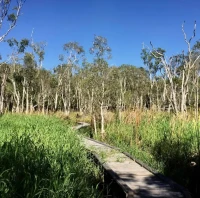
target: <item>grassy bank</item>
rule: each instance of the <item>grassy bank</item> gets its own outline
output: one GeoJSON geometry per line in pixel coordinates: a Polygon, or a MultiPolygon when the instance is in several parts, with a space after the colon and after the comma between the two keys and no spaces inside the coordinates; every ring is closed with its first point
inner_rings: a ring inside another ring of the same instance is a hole
{"type": "Polygon", "coordinates": [[[81,144],[79,139],[72,130],[71,131],[65,123],[59,119],[54,117],[40,116],[35,115],[31,116],[17,115],[5,115],[0,118],[0,194],[2,198],[20,197],[47,197],[51,198],[74,197],[74,198],[81,197],[100,197],[97,187],[101,176],[99,170],[88,160],[86,152],[81,144]]]}

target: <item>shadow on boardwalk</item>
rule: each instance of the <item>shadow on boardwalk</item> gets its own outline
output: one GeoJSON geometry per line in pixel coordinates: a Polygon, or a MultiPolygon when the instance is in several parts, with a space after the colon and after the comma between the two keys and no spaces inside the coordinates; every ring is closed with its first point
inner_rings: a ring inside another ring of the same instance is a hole
{"type": "Polygon", "coordinates": [[[189,194],[183,193],[178,190],[174,186],[174,188],[170,185],[166,183],[164,183],[160,180],[154,175],[146,177],[142,179],[140,178],[141,181],[138,181],[138,177],[133,174],[117,174],[111,170],[107,170],[104,174],[104,180],[106,187],[104,187],[104,193],[105,197],[122,198],[153,198],[157,197],[162,198],[183,198],[190,197],[189,194]],[[123,181],[121,180],[119,179],[123,179],[123,181]],[[132,186],[131,188],[129,187],[132,186]]]}
{"type": "MultiPolygon", "coordinates": [[[[105,171],[104,177],[105,184],[111,188],[104,188],[106,189],[110,189],[109,197],[147,197],[168,197],[173,198],[186,197],[190,197],[189,193],[180,186],[174,182],[164,177],[159,174],[151,174],[145,173],[145,175],[141,175],[145,172],[138,169],[138,167],[134,165],[134,168],[131,169],[127,167],[126,162],[125,166],[121,166],[116,165],[117,163],[110,162],[111,155],[108,160],[108,165],[112,167],[112,169],[104,165],[105,171]],[[124,192],[121,187],[126,190],[124,192]],[[139,174],[138,175],[137,170],[139,170],[139,174]]],[[[180,144],[180,142],[168,142],[166,138],[156,143],[151,151],[155,158],[158,162],[160,161],[165,163],[164,172],[166,175],[173,176],[172,178],[175,178],[178,183],[185,183],[184,178],[195,177],[195,178],[188,179],[188,187],[193,188],[193,194],[197,194],[199,181],[198,172],[194,171],[188,166],[189,162],[188,160],[190,155],[188,145],[186,144],[180,144]]],[[[102,150],[102,142],[100,147],[97,146],[97,150],[102,150]]],[[[95,142],[98,144],[98,141],[95,142]]],[[[94,146],[94,143],[91,144],[94,146]]],[[[85,143],[88,144],[89,142],[85,143]]]]}
{"type": "Polygon", "coordinates": [[[157,161],[163,162],[164,166],[164,174],[167,175],[172,178],[177,182],[181,184],[186,186],[195,198],[199,198],[200,196],[200,168],[199,166],[200,158],[197,153],[195,156],[191,156],[189,145],[188,145],[184,142],[171,142],[173,141],[166,139],[168,138],[164,138],[160,141],[155,143],[154,147],[153,148],[153,154],[154,156],[157,161]]]}

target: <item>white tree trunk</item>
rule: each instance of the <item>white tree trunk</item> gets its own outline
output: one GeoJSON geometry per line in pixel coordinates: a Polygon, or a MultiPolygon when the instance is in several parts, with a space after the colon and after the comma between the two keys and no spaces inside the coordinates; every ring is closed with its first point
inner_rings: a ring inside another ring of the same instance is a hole
{"type": "Polygon", "coordinates": [[[96,136],[97,134],[97,130],[96,117],[97,116],[93,115],[93,120],[94,132],[96,136]]]}
{"type": "Polygon", "coordinates": [[[2,77],[1,88],[0,103],[0,114],[2,114],[4,109],[4,95],[6,80],[6,74],[4,73],[2,77]]]}
{"type": "Polygon", "coordinates": [[[12,80],[11,78],[11,80],[13,87],[13,97],[15,101],[16,105],[16,113],[19,113],[20,111],[20,93],[21,92],[17,91],[16,87],[16,83],[13,78],[12,80]]]}
{"type": "Polygon", "coordinates": [[[100,107],[101,113],[101,134],[102,138],[104,138],[105,132],[105,128],[104,123],[105,125],[104,120],[104,115],[103,106],[103,102],[102,102],[100,107]]]}
{"type": "Polygon", "coordinates": [[[27,85],[26,92],[26,114],[30,113],[29,112],[29,87],[27,85]]]}

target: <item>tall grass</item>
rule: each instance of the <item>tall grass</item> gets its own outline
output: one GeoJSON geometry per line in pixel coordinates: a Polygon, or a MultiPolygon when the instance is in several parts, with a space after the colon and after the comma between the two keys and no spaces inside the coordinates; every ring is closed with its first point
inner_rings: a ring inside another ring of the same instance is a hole
{"type": "MultiPolygon", "coordinates": [[[[199,176],[197,175],[199,171],[199,156],[200,152],[199,147],[200,142],[199,123],[195,120],[172,115],[167,113],[143,112],[135,111],[123,116],[122,122],[116,121],[107,124],[106,129],[106,135],[104,141],[116,146],[129,153],[133,156],[142,161],[151,167],[187,187],[196,194],[199,187],[199,176]],[[192,161],[193,161],[198,165],[194,168],[190,166],[192,161]]],[[[101,139],[100,134],[95,138],[101,139]]]]}
{"type": "Polygon", "coordinates": [[[59,119],[54,117],[41,116],[35,115],[31,116],[17,115],[5,115],[0,118],[0,197],[5,198],[37,197],[54,198],[71,197],[69,198],[88,197],[99,197],[102,195],[96,190],[101,177],[100,171],[88,160],[86,152],[79,139],[73,131],[69,129],[67,125],[59,119]]]}

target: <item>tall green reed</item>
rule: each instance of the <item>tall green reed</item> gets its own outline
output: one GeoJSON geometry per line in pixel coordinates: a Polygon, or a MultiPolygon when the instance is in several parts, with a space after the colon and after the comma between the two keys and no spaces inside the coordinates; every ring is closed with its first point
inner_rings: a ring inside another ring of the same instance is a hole
{"type": "Polygon", "coordinates": [[[97,190],[101,177],[99,169],[87,159],[87,154],[79,139],[76,135],[74,131],[70,130],[68,126],[62,121],[54,117],[42,116],[32,115],[34,116],[14,115],[5,115],[0,118],[0,190],[0,194],[2,198],[16,197],[50,197],[54,198],[71,197],[100,197],[101,193],[97,190]]]}
{"type": "MultiPolygon", "coordinates": [[[[194,156],[197,156],[195,160],[199,159],[199,149],[200,141],[198,122],[191,119],[186,119],[179,117],[166,113],[145,113],[135,114],[131,121],[130,117],[127,122],[125,119],[120,122],[116,121],[107,124],[106,131],[105,141],[120,148],[124,151],[128,152],[135,157],[139,159],[151,167],[160,172],[173,179],[179,183],[189,188],[190,188],[193,179],[191,165],[190,167],[190,162],[194,160],[194,156]]],[[[101,139],[98,135],[96,138],[101,139]]]]}

